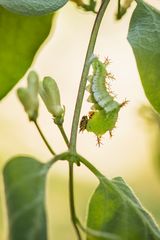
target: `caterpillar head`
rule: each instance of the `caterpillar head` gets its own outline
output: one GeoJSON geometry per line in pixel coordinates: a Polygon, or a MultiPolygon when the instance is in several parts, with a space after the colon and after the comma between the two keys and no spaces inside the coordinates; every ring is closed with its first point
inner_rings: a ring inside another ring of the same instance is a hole
{"type": "Polygon", "coordinates": [[[87,116],[83,116],[80,122],[79,128],[79,132],[84,132],[82,131],[86,130],[86,128],[88,121],[88,117],[87,116]]]}

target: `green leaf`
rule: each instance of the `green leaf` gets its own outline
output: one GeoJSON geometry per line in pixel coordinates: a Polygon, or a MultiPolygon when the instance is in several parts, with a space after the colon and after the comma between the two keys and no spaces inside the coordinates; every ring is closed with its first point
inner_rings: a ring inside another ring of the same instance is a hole
{"type": "Polygon", "coordinates": [[[48,166],[34,159],[29,157],[16,157],[10,160],[6,165],[3,172],[4,178],[6,198],[8,212],[9,230],[9,240],[47,240],[46,220],[45,209],[45,189],[46,175],[48,170],[48,166]]]}
{"type": "Polygon", "coordinates": [[[23,15],[42,15],[47,14],[51,12],[55,11],[62,7],[69,1],[67,0],[26,0],[0,0],[0,5],[1,5],[5,8],[6,8],[12,12],[14,12],[23,15]]]}
{"type": "Polygon", "coordinates": [[[31,17],[21,16],[11,13],[4,9],[0,7],[0,99],[2,99],[12,88],[23,76],[27,70],[30,66],[37,51],[41,45],[47,37],[50,31],[52,23],[52,15],[31,17]]]}
{"type": "MultiPolygon", "coordinates": [[[[127,185],[122,178],[118,177],[110,181],[104,177],[101,180],[99,185],[93,195],[90,201],[89,206],[87,224],[87,228],[95,230],[103,233],[111,233],[116,235],[122,240],[160,240],[160,231],[158,227],[152,218],[150,214],[147,213],[138,200],[131,189],[127,185]]],[[[109,238],[88,236],[87,240],[115,239],[112,237],[109,238]]]]}
{"type": "Polygon", "coordinates": [[[155,109],[160,113],[160,12],[149,5],[145,3],[141,0],[139,0],[136,7],[131,19],[128,35],[128,40],[132,47],[136,60],[141,79],[144,90],[147,97],[150,102],[155,109]]]}

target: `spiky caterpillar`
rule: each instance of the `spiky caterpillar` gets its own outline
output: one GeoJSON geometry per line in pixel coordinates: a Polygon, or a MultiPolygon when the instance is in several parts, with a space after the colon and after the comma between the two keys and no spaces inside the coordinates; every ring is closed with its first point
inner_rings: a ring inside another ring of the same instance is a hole
{"type": "Polygon", "coordinates": [[[92,108],[91,106],[92,111],[90,112],[89,112],[88,116],[83,116],[81,121],[80,124],[80,131],[84,131],[85,129],[89,132],[93,132],[97,137],[98,145],[100,145],[100,140],[102,135],[103,135],[108,131],[111,133],[116,124],[118,118],[118,114],[120,109],[126,102],[120,103],[117,102],[112,95],[109,89],[109,83],[108,83],[110,78],[113,78],[111,74],[107,71],[107,64],[108,66],[109,62],[107,59],[103,64],[97,57],[92,60],[92,62],[93,74],[88,78],[89,82],[89,84],[86,88],[86,89],[90,94],[87,100],[91,103],[93,103],[92,108]]]}

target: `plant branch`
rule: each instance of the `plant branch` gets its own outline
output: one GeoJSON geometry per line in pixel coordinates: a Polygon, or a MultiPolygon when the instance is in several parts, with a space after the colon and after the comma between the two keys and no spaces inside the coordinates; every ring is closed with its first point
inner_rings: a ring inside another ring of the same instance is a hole
{"type": "Polygon", "coordinates": [[[37,121],[33,121],[40,135],[48,149],[52,155],[56,155],[56,153],[55,152],[49,144],[41,130],[41,129],[38,124],[37,121]]]}
{"type": "Polygon", "coordinates": [[[76,219],[77,219],[75,210],[74,195],[74,178],[73,163],[71,162],[69,162],[69,196],[70,210],[72,223],[74,228],[77,235],[77,239],[80,240],[82,239],[78,228],[77,226],[77,222],[76,219]]]}
{"type": "Polygon", "coordinates": [[[87,236],[91,236],[92,237],[104,239],[109,240],[121,240],[120,237],[112,233],[100,231],[95,230],[87,227],[87,228],[84,227],[79,220],[78,218],[77,220],[77,224],[80,228],[81,230],[87,234],[87,236]]]}
{"type": "Polygon", "coordinates": [[[103,0],[100,8],[97,14],[93,28],[90,39],[84,65],[78,92],[78,94],[75,107],[74,115],[72,125],[71,135],[70,142],[70,151],[74,153],[76,152],[76,146],[77,134],[79,119],[82,105],[85,89],[87,81],[87,78],[89,71],[91,60],[95,46],[96,41],[97,37],[101,22],[105,12],[106,8],[109,3],[110,0],[103,0]]]}
{"type": "MultiPolygon", "coordinates": [[[[78,228],[76,222],[76,217],[77,219],[76,215],[74,199],[74,178],[73,163],[71,162],[67,163],[69,164],[69,198],[70,210],[72,223],[74,228],[77,235],[78,240],[81,240],[81,236],[78,228]]],[[[69,141],[62,125],[58,125],[59,129],[60,130],[65,142],[66,142],[66,144],[69,148],[69,141]]]]}
{"type": "MultiPolygon", "coordinates": [[[[77,218],[76,215],[74,199],[74,179],[73,172],[74,174],[73,167],[73,162],[70,161],[68,162],[69,166],[69,200],[70,208],[71,220],[76,233],[77,237],[78,240],[81,240],[81,236],[79,230],[77,226],[76,219],[77,218]]],[[[69,141],[66,134],[62,124],[57,124],[58,127],[67,146],[68,148],[69,146],[69,141]]],[[[69,155],[69,151],[67,156],[66,154],[68,160],[72,158],[73,158],[73,156],[69,155]]],[[[53,163],[55,162],[55,159],[52,159],[53,163]]],[[[65,157],[65,152],[64,155],[65,157]]]]}
{"type": "MultiPolygon", "coordinates": [[[[76,154],[76,147],[77,133],[79,120],[83,99],[86,85],[87,81],[87,78],[89,71],[91,61],[91,57],[92,57],[96,41],[100,25],[105,12],[107,6],[109,2],[109,0],[103,0],[102,4],[98,12],[93,28],[90,39],[84,65],[80,83],[76,102],[73,120],[72,125],[70,141],[70,153],[74,154],[75,152],[76,154]]],[[[81,236],[79,230],[77,226],[75,209],[74,202],[74,196],[73,173],[73,164],[71,161],[69,164],[69,183],[70,201],[71,217],[75,230],[77,234],[78,240],[81,240],[81,236]]]]}
{"type": "Polygon", "coordinates": [[[59,160],[68,160],[70,156],[70,153],[69,152],[66,152],[62,153],[58,155],[57,155],[49,161],[48,161],[47,165],[48,163],[48,167],[50,167],[56,162],[59,160]]]}
{"type": "Polygon", "coordinates": [[[66,144],[69,149],[69,141],[64,129],[62,124],[60,125],[61,124],[57,125],[59,129],[66,144]]]}
{"type": "Polygon", "coordinates": [[[77,154],[78,157],[80,162],[88,168],[100,181],[103,177],[104,179],[104,175],[97,169],[95,169],[97,168],[93,166],[95,165],[93,165],[87,160],[83,157],[81,155],[77,154]]]}

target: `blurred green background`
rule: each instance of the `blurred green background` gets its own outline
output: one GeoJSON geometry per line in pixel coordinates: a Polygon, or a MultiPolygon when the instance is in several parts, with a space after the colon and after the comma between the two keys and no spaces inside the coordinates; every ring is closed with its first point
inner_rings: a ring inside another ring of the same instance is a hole
{"type": "MultiPolygon", "coordinates": [[[[122,110],[112,140],[107,135],[103,139],[103,144],[99,149],[96,145],[96,139],[92,134],[86,133],[78,135],[78,151],[83,155],[108,177],[122,176],[134,190],[142,203],[154,216],[160,225],[160,121],[159,117],[149,106],[143,92],[137,71],[135,61],[130,47],[126,39],[128,26],[128,21],[134,8],[134,3],[122,20],[118,22],[115,19],[116,5],[113,0],[106,14],[101,27],[95,53],[103,59],[108,56],[111,61],[110,69],[117,79],[112,84],[113,91],[118,96],[118,100],[123,101],[125,98],[129,100],[129,104],[122,110]]],[[[56,30],[46,46],[41,49],[34,63],[32,68],[39,72],[40,77],[48,75],[53,76],[57,81],[61,91],[62,101],[66,108],[65,127],[68,135],[70,132],[71,122],[77,90],[86,50],[90,33],[95,16],[91,13],[85,13],[70,3],[65,6],[59,13],[56,30]]],[[[27,154],[34,156],[44,162],[51,158],[51,157],[33,125],[29,123],[21,105],[18,101],[15,93],[17,88],[26,84],[25,76],[0,104],[0,170],[1,174],[0,189],[0,239],[7,240],[7,223],[2,174],[2,170],[8,159],[15,155],[27,154]]],[[[49,229],[49,239],[75,239],[74,233],[70,221],[68,197],[68,179],[67,175],[68,171],[66,163],[57,163],[50,171],[47,182],[46,205],[48,217],[49,229]]],[[[88,199],[96,187],[97,181],[91,173],[83,166],[75,169],[75,186],[76,208],[82,222],[85,222],[85,215],[88,199]]],[[[66,149],[63,140],[42,103],[41,102],[39,118],[39,122],[50,143],[60,152],[66,149]]],[[[90,105],[86,102],[87,94],[86,94],[82,112],[82,116],[88,112],[90,105]]],[[[151,1],[158,6],[158,0],[151,1]]]]}

